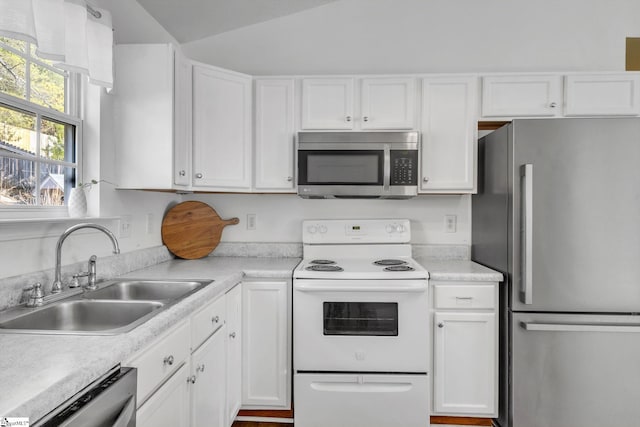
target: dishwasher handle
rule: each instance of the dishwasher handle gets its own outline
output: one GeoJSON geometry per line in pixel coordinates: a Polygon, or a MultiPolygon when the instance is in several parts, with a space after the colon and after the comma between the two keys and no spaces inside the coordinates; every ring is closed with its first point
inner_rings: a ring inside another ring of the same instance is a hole
{"type": "Polygon", "coordinates": [[[124,408],[114,423],[112,427],[126,427],[130,424],[135,413],[136,405],[136,400],[135,396],[131,396],[128,400],[124,408]]]}

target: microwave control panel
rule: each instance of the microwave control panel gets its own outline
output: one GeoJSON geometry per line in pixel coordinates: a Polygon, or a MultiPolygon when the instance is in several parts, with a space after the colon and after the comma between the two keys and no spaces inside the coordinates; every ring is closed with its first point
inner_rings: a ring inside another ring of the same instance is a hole
{"type": "Polygon", "coordinates": [[[418,165],[418,150],[390,150],[390,167],[391,171],[390,178],[390,185],[411,186],[417,185],[418,165]]]}

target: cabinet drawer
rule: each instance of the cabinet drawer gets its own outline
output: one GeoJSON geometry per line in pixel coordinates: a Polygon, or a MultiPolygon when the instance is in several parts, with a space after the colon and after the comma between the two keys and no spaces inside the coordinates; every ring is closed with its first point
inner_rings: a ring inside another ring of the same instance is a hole
{"type": "Polygon", "coordinates": [[[194,314],[191,319],[191,349],[194,350],[201,345],[204,341],[224,324],[226,320],[226,310],[225,297],[223,295],[194,314]]]}
{"type": "Polygon", "coordinates": [[[139,408],[158,386],[175,371],[181,367],[189,355],[189,321],[183,323],[167,334],[158,339],[158,341],[126,365],[138,368],[137,404],[139,408]]]}
{"type": "Polygon", "coordinates": [[[495,308],[495,285],[436,285],[434,292],[435,309],[491,309],[495,308]]]}

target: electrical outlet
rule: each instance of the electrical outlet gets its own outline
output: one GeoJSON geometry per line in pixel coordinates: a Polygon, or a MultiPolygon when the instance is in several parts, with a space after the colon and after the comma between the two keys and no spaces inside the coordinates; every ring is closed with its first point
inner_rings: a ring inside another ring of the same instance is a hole
{"type": "Polygon", "coordinates": [[[120,217],[119,224],[119,237],[122,238],[127,238],[131,237],[132,221],[132,216],[130,215],[124,215],[120,217]]]}
{"type": "Polygon", "coordinates": [[[247,214],[246,227],[247,230],[255,230],[256,228],[256,223],[257,217],[256,219],[256,214],[247,214]]]}
{"type": "Polygon", "coordinates": [[[454,233],[456,232],[457,224],[457,216],[455,215],[445,215],[444,218],[444,231],[447,233],[454,233]]]}

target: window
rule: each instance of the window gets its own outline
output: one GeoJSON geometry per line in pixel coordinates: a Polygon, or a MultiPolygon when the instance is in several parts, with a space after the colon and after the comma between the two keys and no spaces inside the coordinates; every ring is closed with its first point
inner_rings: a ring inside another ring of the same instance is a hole
{"type": "Polygon", "coordinates": [[[66,196],[75,185],[78,165],[78,150],[80,130],[80,122],[77,116],[77,81],[70,73],[53,67],[51,62],[37,58],[34,46],[26,42],[0,37],[0,208],[48,207],[64,205],[66,196]]]}

